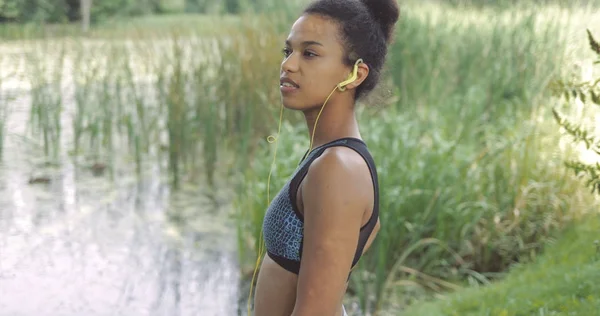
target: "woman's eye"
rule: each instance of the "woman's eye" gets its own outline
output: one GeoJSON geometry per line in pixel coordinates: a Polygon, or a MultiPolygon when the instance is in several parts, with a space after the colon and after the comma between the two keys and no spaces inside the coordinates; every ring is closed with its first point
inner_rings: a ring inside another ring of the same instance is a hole
{"type": "MultiPolygon", "coordinates": [[[[285,58],[289,57],[290,54],[291,56],[292,50],[289,48],[285,48],[281,50],[285,58]]],[[[309,51],[305,51],[304,54],[304,56],[309,57],[315,57],[318,55],[313,52],[309,51]]]]}

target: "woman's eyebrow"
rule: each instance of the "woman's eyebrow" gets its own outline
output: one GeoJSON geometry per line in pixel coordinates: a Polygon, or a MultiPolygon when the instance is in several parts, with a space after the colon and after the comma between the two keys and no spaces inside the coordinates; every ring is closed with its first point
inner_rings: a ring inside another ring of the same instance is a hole
{"type": "MultiPolygon", "coordinates": [[[[314,45],[322,46],[324,45],[319,42],[310,40],[306,40],[308,41],[304,41],[300,44],[303,46],[305,46],[314,45]]],[[[290,40],[286,40],[285,43],[287,46],[291,46],[291,44],[290,40]]]]}

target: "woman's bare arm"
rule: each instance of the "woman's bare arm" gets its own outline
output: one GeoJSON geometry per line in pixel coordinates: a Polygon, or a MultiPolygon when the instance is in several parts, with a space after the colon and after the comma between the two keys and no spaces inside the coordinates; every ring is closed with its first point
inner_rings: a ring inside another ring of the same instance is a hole
{"type": "Polygon", "coordinates": [[[357,245],[364,211],[371,202],[372,193],[364,188],[372,188],[369,170],[361,156],[351,149],[342,146],[329,149],[313,162],[302,185],[302,197],[304,208],[304,239],[300,271],[298,280],[296,304],[292,316],[333,316],[340,309],[348,276],[357,245]]]}

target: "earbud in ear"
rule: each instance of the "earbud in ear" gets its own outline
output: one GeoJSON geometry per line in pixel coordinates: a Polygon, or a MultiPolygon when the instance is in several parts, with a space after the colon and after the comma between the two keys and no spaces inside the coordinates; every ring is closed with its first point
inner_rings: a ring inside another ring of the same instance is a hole
{"type": "Polygon", "coordinates": [[[345,91],[347,85],[353,82],[357,79],[358,65],[364,61],[362,59],[358,59],[355,63],[353,70],[353,72],[349,75],[348,79],[338,84],[338,86],[337,86],[340,91],[345,91]]]}

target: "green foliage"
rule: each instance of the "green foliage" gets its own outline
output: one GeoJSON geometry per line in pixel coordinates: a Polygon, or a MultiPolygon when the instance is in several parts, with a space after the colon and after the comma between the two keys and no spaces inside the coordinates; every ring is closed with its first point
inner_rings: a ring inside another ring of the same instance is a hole
{"type": "Polygon", "coordinates": [[[13,20],[17,19],[19,17],[21,10],[20,12],[19,0],[0,0],[0,20],[4,19],[13,20]]]}
{"type": "Polygon", "coordinates": [[[225,12],[231,14],[236,14],[240,12],[241,6],[240,1],[238,0],[225,0],[224,2],[225,12]]]}
{"type": "Polygon", "coordinates": [[[542,6],[549,5],[557,5],[565,7],[584,6],[593,6],[599,4],[594,0],[444,0],[443,2],[454,6],[479,7],[489,7],[505,9],[514,9],[520,7],[542,6]]]}
{"type": "MultiPolygon", "coordinates": [[[[299,11],[302,5],[306,4],[309,0],[293,0],[289,1],[267,0],[224,0],[223,11],[230,14],[245,13],[257,13],[259,14],[271,12],[277,12],[288,16],[297,14],[299,11]]],[[[195,0],[200,1],[202,0],[195,0]]]]}
{"type": "Polygon", "coordinates": [[[101,1],[93,1],[91,12],[92,21],[95,22],[101,21],[116,16],[131,16],[156,13],[160,10],[160,0],[103,0],[101,1]]]}
{"type": "MultiPolygon", "coordinates": [[[[58,23],[80,20],[80,0],[0,0],[0,22],[4,21],[8,21],[24,23],[31,22],[58,23]]],[[[93,1],[91,12],[91,17],[93,22],[101,21],[111,17],[120,16],[131,16],[158,13],[179,13],[185,10],[185,0],[105,0],[97,1],[93,1]]]]}
{"type": "Polygon", "coordinates": [[[186,1],[184,0],[158,0],[158,4],[157,13],[167,14],[180,13],[184,12],[185,11],[186,1]]]}
{"type": "MultiPolygon", "coordinates": [[[[512,316],[525,315],[596,315],[600,307],[600,298],[597,294],[600,290],[600,252],[597,247],[600,227],[600,220],[597,214],[592,214],[571,224],[555,241],[549,242],[545,252],[533,264],[515,267],[505,279],[494,284],[486,286],[473,286],[449,295],[443,299],[437,299],[431,302],[418,302],[401,314],[408,316],[447,316],[462,315],[469,316],[492,315],[512,316]]],[[[394,311],[390,310],[390,315],[397,315],[394,311]]]]}
{"type": "MultiPolygon", "coordinates": [[[[600,137],[596,128],[596,116],[600,115],[600,111],[598,111],[600,104],[600,77],[582,81],[572,79],[567,81],[561,80],[557,80],[551,87],[555,96],[560,98],[567,106],[576,107],[580,106],[587,107],[593,107],[590,112],[591,122],[586,125],[585,119],[579,123],[575,123],[564,115],[556,108],[553,109],[554,118],[559,125],[572,139],[575,144],[583,143],[586,151],[593,153],[595,162],[589,163],[585,163],[576,159],[571,159],[565,162],[566,167],[575,172],[575,175],[586,178],[586,185],[594,192],[600,194],[600,137]]],[[[600,45],[594,38],[590,30],[587,31],[589,47],[598,59],[593,64],[600,64],[600,45]]]]}
{"type": "Polygon", "coordinates": [[[58,23],[67,21],[69,16],[70,10],[69,3],[65,0],[0,0],[0,22],[4,20],[22,22],[49,22],[58,23]]]}
{"type": "MultiPolygon", "coordinates": [[[[265,0],[226,0],[219,2],[203,0],[96,0],[92,3],[91,14],[91,21],[97,24],[102,21],[115,17],[134,16],[151,14],[196,13],[216,13],[239,14],[247,12],[265,12],[269,11],[290,12],[292,8],[297,8],[299,4],[305,3],[306,0],[283,1],[265,0]]],[[[61,23],[77,21],[81,19],[80,9],[80,0],[0,0],[0,22],[9,22],[26,23],[30,22],[61,23]]]]}
{"type": "Polygon", "coordinates": [[[211,13],[215,13],[219,11],[218,7],[221,5],[219,2],[208,0],[185,0],[185,7],[184,11],[187,13],[200,13],[204,14],[211,13]]]}
{"type": "MultiPolygon", "coordinates": [[[[529,115],[536,105],[535,100],[545,88],[546,82],[560,63],[565,49],[555,37],[561,34],[560,25],[551,23],[533,9],[522,9],[518,14],[496,10],[477,10],[479,15],[469,14],[461,17],[460,10],[442,5],[436,6],[421,4],[420,7],[406,6],[397,30],[397,39],[390,50],[389,65],[394,83],[398,87],[400,100],[397,104],[400,108],[419,107],[423,115],[430,115],[438,105],[461,115],[462,124],[470,124],[475,133],[469,133],[464,136],[478,138],[487,136],[482,128],[503,127],[489,124],[495,116],[510,119],[508,128],[521,119],[520,115],[529,115]],[[544,60],[545,64],[541,67],[538,60],[544,60]],[[415,78],[427,78],[427,80],[415,80],[415,78]],[[543,22],[544,28],[538,26],[543,22]]],[[[438,120],[456,120],[455,116],[440,116],[438,120]]],[[[560,13],[549,12],[555,19],[561,19],[560,13]]]]}

